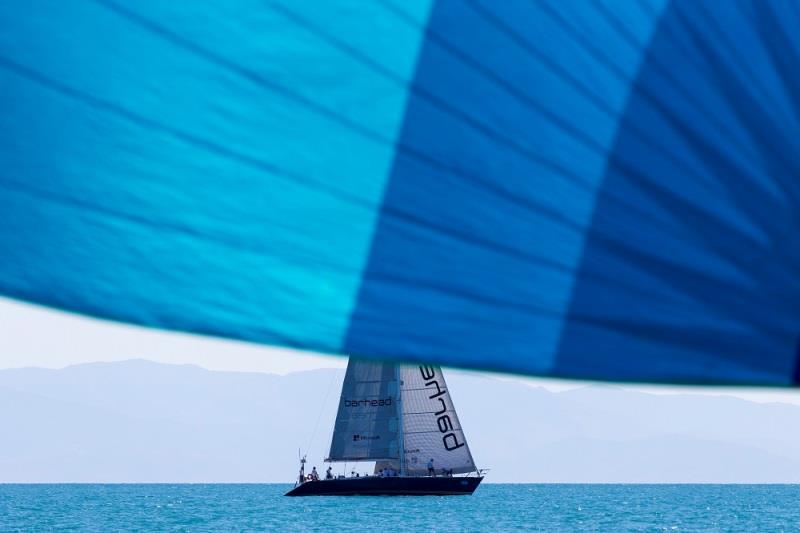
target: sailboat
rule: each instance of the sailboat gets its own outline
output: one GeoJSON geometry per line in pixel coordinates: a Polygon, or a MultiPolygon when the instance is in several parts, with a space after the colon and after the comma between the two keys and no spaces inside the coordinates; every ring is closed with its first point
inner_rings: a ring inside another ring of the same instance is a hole
{"type": "Polygon", "coordinates": [[[294,486],[286,496],[339,495],[459,495],[472,494],[483,479],[485,472],[476,467],[441,370],[438,366],[422,365],[405,365],[349,359],[343,384],[327,462],[375,462],[374,475],[346,477],[342,475],[322,479],[305,475],[305,457],[301,458],[300,473],[294,486]]]}

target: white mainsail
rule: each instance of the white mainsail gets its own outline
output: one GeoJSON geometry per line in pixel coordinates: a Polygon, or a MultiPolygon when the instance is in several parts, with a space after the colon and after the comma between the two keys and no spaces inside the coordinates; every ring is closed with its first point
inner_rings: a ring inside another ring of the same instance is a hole
{"type": "Polygon", "coordinates": [[[477,471],[441,370],[438,366],[419,365],[398,367],[392,364],[368,362],[350,359],[346,372],[328,461],[376,461],[376,470],[391,466],[407,475],[424,475],[428,473],[428,463],[432,459],[437,475],[444,469],[458,474],[477,471]],[[400,464],[401,452],[405,460],[400,464]]]}
{"type": "Polygon", "coordinates": [[[363,461],[396,459],[400,456],[399,437],[400,430],[398,373],[395,364],[370,362],[351,359],[348,363],[344,381],[328,459],[330,461],[363,461]]]}

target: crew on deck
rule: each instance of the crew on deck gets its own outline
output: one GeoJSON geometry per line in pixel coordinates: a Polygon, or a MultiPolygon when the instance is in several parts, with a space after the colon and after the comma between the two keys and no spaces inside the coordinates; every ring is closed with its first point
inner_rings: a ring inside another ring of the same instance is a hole
{"type": "Polygon", "coordinates": [[[434,462],[433,458],[430,458],[427,464],[428,474],[429,475],[435,477],[436,475],[434,467],[434,462]]]}
{"type": "Polygon", "coordinates": [[[310,475],[312,481],[317,481],[319,480],[319,476],[315,466],[314,466],[310,475]]]}
{"type": "Polygon", "coordinates": [[[379,470],[378,474],[376,474],[380,477],[394,477],[398,475],[396,470],[395,470],[391,467],[386,467],[386,468],[379,470]]]}
{"type": "Polygon", "coordinates": [[[326,472],[325,480],[329,480],[333,479],[332,468],[332,466],[329,466],[326,472]]]}

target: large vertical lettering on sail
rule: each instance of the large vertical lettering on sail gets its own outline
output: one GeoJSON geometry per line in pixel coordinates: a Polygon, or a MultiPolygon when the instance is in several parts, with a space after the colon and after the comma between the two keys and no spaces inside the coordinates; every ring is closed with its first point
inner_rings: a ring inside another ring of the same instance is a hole
{"type": "Polygon", "coordinates": [[[432,458],[437,473],[444,469],[457,473],[472,472],[476,469],[447,386],[440,368],[436,366],[416,366],[400,367],[405,461],[406,472],[411,475],[427,473],[427,463],[432,458]]]}

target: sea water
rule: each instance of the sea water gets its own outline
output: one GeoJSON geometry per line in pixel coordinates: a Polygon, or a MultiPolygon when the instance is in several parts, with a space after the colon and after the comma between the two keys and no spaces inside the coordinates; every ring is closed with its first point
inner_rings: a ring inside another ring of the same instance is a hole
{"type": "Polygon", "coordinates": [[[291,485],[143,484],[0,485],[0,531],[255,531],[260,530],[283,531],[417,532],[422,531],[458,532],[543,531],[795,531],[800,529],[800,485],[563,485],[541,484],[483,484],[473,496],[428,497],[322,497],[288,498],[282,496],[291,485]]]}

